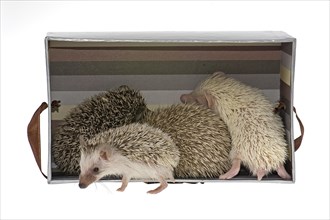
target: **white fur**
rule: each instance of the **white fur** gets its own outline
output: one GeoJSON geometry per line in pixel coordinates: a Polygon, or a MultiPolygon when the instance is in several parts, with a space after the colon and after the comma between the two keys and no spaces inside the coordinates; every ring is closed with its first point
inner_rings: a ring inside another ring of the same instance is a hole
{"type": "Polygon", "coordinates": [[[283,124],[280,117],[273,113],[273,106],[258,89],[253,88],[227,76],[222,73],[216,73],[200,84],[200,86],[193,92],[197,95],[214,96],[214,109],[226,123],[232,138],[232,149],[230,155],[232,160],[236,158],[241,159],[244,165],[246,165],[255,176],[257,173],[258,169],[264,169],[267,173],[279,168],[285,161],[288,155],[287,150],[287,144],[284,138],[284,131],[283,124]]]}
{"type": "Polygon", "coordinates": [[[160,178],[158,177],[162,177],[165,179],[173,179],[172,171],[170,168],[160,165],[150,165],[139,162],[135,162],[131,161],[126,157],[123,156],[118,153],[113,155],[107,165],[108,169],[107,170],[108,174],[120,175],[124,175],[131,178],[142,179],[147,179],[156,180],[160,178]]]}
{"type": "Polygon", "coordinates": [[[96,175],[96,181],[104,176],[109,175],[113,175],[126,176],[126,178],[130,179],[132,178],[144,180],[156,180],[161,177],[165,179],[169,179],[173,180],[172,170],[167,167],[159,165],[150,165],[139,162],[134,162],[123,156],[118,152],[114,149],[109,146],[105,146],[111,151],[111,155],[108,160],[104,160],[99,156],[103,146],[98,148],[90,154],[87,155],[83,153],[82,155],[80,164],[81,168],[81,174],[82,176],[93,170],[94,167],[99,167],[100,171],[98,175],[96,175]]]}

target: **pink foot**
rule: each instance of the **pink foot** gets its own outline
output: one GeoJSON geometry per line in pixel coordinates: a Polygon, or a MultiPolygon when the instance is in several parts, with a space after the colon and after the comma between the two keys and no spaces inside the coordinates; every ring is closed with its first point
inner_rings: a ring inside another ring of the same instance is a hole
{"type": "Polygon", "coordinates": [[[156,194],[162,191],[166,188],[167,188],[168,185],[166,181],[162,178],[158,179],[160,180],[160,186],[153,190],[148,191],[147,193],[152,194],[156,194]]]}
{"type": "Polygon", "coordinates": [[[219,177],[219,179],[223,180],[228,179],[230,179],[237,175],[239,173],[240,169],[241,160],[239,159],[234,159],[232,163],[232,165],[231,169],[224,174],[219,177]]]}
{"type": "Polygon", "coordinates": [[[148,191],[147,193],[152,194],[156,194],[162,191],[166,188],[167,188],[168,184],[166,182],[165,184],[161,184],[160,186],[153,190],[148,191]]]}
{"type": "Polygon", "coordinates": [[[264,176],[266,175],[266,171],[263,169],[258,169],[257,173],[257,177],[258,181],[261,181],[264,176]]]}
{"type": "Polygon", "coordinates": [[[131,178],[129,178],[125,176],[123,176],[122,180],[122,184],[120,188],[117,189],[118,192],[123,192],[126,188],[130,179],[131,178]]]}
{"type": "Polygon", "coordinates": [[[282,178],[284,179],[288,179],[287,180],[291,179],[291,176],[288,174],[283,165],[281,165],[277,170],[278,175],[282,178]]]}
{"type": "Polygon", "coordinates": [[[116,190],[116,191],[121,192],[125,192],[123,191],[127,188],[125,187],[121,187],[116,190]]]}

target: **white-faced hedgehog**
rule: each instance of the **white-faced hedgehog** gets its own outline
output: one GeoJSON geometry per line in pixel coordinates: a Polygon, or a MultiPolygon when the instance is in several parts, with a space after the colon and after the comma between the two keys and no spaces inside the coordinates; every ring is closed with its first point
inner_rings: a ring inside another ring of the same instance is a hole
{"type": "Polygon", "coordinates": [[[197,102],[206,106],[218,113],[221,118],[226,122],[232,139],[232,149],[230,153],[230,157],[232,161],[232,167],[228,172],[220,177],[222,179],[229,179],[237,175],[240,169],[241,162],[254,174],[260,181],[264,175],[276,170],[279,176],[286,180],[292,178],[286,171],[283,165],[288,156],[288,146],[285,137],[284,127],[280,117],[273,113],[273,106],[261,92],[260,90],[253,88],[227,76],[226,74],[219,72],[214,74],[201,83],[191,94],[181,95],[181,101],[185,103],[197,102]]]}
{"type": "Polygon", "coordinates": [[[63,123],[58,126],[52,141],[52,148],[53,162],[57,165],[59,169],[67,174],[79,175],[79,161],[80,157],[79,142],[79,136],[90,138],[100,132],[127,124],[140,121],[147,110],[145,102],[143,98],[138,91],[133,90],[126,86],[121,86],[119,88],[98,94],[84,101],[71,110],[69,114],[65,117],[63,123]]]}
{"type": "Polygon", "coordinates": [[[219,178],[219,176],[229,170],[230,164],[229,154],[231,147],[231,139],[226,125],[214,112],[200,105],[192,104],[180,104],[168,107],[160,108],[154,111],[149,111],[144,118],[144,122],[152,126],[160,129],[169,135],[177,146],[180,152],[180,160],[178,166],[174,169],[175,178],[182,178],[186,179],[193,178],[219,178]]]}
{"type": "Polygon", "coordinates": [[[130,179],[135,178],[143,180],[156,180],[160,182],[160,186],[155,189],[147,192],[153,194],[158,193],[167,187],[167,179],[174,180],[173,175],[173,170],[179,162],[180,154],[178,149],[170,137],[160,130],[152,127],[146,124],[133,123],[133,124],[107,130],[96,135],[92,138],[85,141],[83,138],[80,138],[81,151],[79,185],[80,188],[85,188],[92,183],[107,175],[117,175],[122,176],[122,186],[116,191],[124,191],[130,179]]]}

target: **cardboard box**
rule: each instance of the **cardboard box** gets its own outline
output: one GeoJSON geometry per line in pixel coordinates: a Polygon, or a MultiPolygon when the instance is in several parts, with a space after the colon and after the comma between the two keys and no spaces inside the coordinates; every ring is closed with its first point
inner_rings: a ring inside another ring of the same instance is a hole
{"type": "MultiPolygon", "coordinates": [[[[49,137],[53,136],[54,128],[70,109],[89,96],[124,84],[136,89],[140,90],[150,108],[162,105],[167,105],[180,102],[179,98],[181,94],[189,92],[201,81],[213,72],[222,71],[239,80],[262,90],[267,97],[274,103],[279,100],[285,103],[286,109],[281,114],[285,125],[290,154],[287,169],[292,175],[291,183],[295,181],[293,134],[293,91],[296,39],[283,32],[142,32],[138,33],[124,32],[122,33],[48,33],[45,40],[46,48],[48,86],[48,104],[57,99],[61,101],[59,112],[52,112],[49,107],[49,137]]],[[[57,170],[49,154],[48,181],[52,183],[77,181],[77,177],[67,176],[57,170]]],[[[257,180],[243,170],[234,180],[257,180]]],[[[277,175],[270,175],[264,180],[283,182],[277,175]]],[[[217,180],[179,180],[185,182],[196,182],[215,181],[217,180]]],[[[51,141],[49,141],[49,152],[51,152],[51,141]]]]}

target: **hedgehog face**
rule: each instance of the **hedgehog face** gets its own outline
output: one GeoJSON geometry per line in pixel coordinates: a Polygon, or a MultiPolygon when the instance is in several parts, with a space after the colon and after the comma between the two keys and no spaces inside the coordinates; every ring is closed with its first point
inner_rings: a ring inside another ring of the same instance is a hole
{"type": "Polygon", "coordinates": [[[107,175],[106,171],[107,165],[108,160],[109,162],[109,152],[107,152],[106,148],[100,147],[102,146],[98,146],[95,148],[86,150],[86,149],[81,151],[80,168],[81,171],[79,177],[79,187],[81,188],[85,188],[92,183],[98,180],[107,175]]]}

